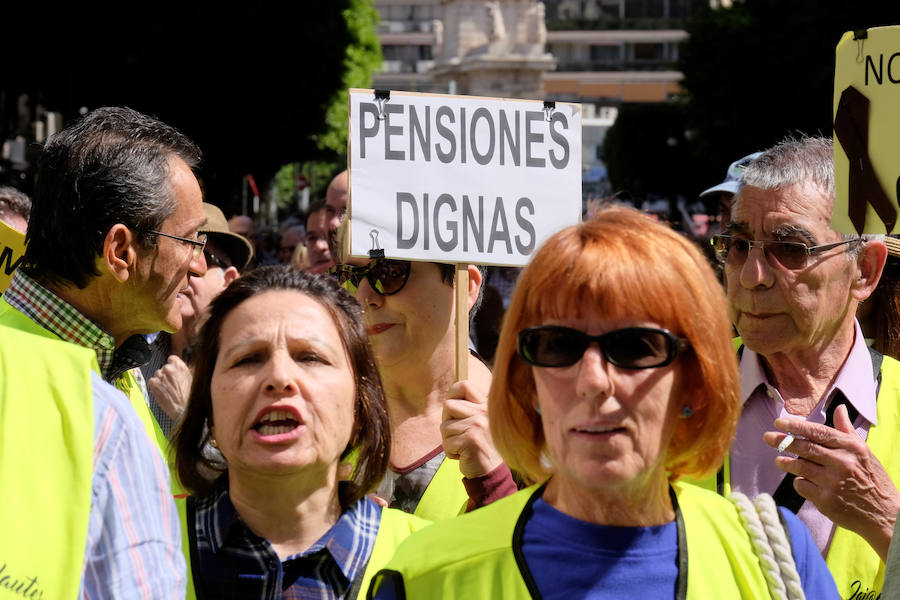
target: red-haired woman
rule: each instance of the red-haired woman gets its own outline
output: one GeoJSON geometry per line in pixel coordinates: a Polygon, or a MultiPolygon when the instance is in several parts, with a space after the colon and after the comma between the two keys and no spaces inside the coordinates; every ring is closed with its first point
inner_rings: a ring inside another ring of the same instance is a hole
{"type": "Polygon", "coordinates": [[[702,254],[683,237],[632,210],[610,207],[589,222],[566,229],[548,240],[522,275],[508,311],[497,350],[489,412],[492,437],[508,465],[535,485],[471,514],[427,528],[407,540],[373,585],[378,597],[576,598],[758,598],[767,596],[837,598],[835,585],[807,530],[794,515],[763,502],[758,512],[745,499],[736,503],[678,480],[716,472],[733,437],[740,408],[738,375],[722,289],[702,254]]]}

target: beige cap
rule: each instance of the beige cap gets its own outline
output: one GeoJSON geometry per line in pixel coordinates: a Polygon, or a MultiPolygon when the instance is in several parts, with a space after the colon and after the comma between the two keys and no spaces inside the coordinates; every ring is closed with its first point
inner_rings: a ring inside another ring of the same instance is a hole
{"type": "Polygon", "coordinates": [[[200,231],[207,234],[212,242],[226,253],[234,266],[240,271],[246,267],[253,255],[253,247],[245,237],[231,232],[223,213],[218,207],[208,203],[203,203],[207,223],[200,231]]]}

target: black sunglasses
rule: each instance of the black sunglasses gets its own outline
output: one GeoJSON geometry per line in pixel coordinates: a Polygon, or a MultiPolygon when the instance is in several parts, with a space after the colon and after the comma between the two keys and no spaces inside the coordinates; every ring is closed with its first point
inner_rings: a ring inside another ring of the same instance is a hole
{"type": "Polygon", "coordinates": [[[371,261],[368,265],[359,267],[345,264],[333,266],[329,271],[345,289],[354,294],[356,293],[364,277],[377,293],[383,295],[390,295],[398,293],[403,288],[407,281],[411,270],[411,263],[407,261],[379,258],[371,261]]]}
{"type": "Polygon", "coordinates": [[[231,265],[217,256],[213,253],[206,247],[203,252],[207,265],[220,268],[224,270],[228,269],[231,265]]]}
{"type": "Polygon", "coordinates": [[[518,335],[518,352],[523,361],[531,365],[541,367],[565,367],[577,363],[591,343],[598,343],[603,356],[610,364],[627,369],[640,369],[660,367],[670,364],[681,350],[689,346],[687,340],[681,339],[664,329],[640,327],[632,327],[615,330],[601,335],[592,336],[575,329],[559,326],[538,326],[521,330],[518,335]]]}
{"type": "Polygon", "coordinates": [[[843,245],[852,244],[861,242],[862,238],[856,238],[834,243],[812,246],[798,242],[778,241],[766,241],[748,240],[728,235],[714,235],[711,240],[717,259],[723,264],[727,262],[742,266],[747,259],[751,249],[759,246],[770,265],[773,258],[780,265],[791,270],[799,270],[806,266],[808,257],[843,245]]]}

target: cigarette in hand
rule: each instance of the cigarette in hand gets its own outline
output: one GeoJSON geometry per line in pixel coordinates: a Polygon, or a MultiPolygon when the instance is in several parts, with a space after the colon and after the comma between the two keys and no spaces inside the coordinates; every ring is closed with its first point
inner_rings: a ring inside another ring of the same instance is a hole
{"type": "Polygon", "coordinates": [[[795,438],[792,434],[788,434],[781,442],[776,449],[780,452],[784,452],[795,439],[795,438]]]}

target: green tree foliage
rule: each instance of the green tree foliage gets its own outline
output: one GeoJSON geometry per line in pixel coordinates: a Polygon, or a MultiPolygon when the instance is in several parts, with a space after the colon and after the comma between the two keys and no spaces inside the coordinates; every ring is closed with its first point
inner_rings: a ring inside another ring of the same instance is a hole
{"type": "Polygon", "coordinates": [[[346,156],[348,116],[348,88],[370,88],[373,74],[380,68],[383,59],[380,42],[376,33],[379,16],[372,4],[372,0],[349,0],[349,6],[342,11],[350,38],[343,61],[344,70],[342,85],[333,95],[325,112],[326,132],[317,139],[318,147],[323,150],[329,150],[341,156],[346,156]]]}
{"type": "Polygon", "coordinates": [[[896,23],[898,15],[896,2],[848,2],[841,0],[746,0],[734,2],[733,7],[709,11],[688,22],[689,39],[682,48],[679,68],[684,74],[683,86],[687,89],[687,119],[695,149],[694,162],[703,182],[694,189],[694,193],[721,180],[729,163],[749,153],[769,147],[790,133],[832,135],[832,105],[835,47],[844,31],[896,23]]]}

